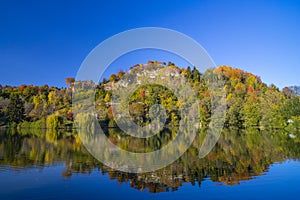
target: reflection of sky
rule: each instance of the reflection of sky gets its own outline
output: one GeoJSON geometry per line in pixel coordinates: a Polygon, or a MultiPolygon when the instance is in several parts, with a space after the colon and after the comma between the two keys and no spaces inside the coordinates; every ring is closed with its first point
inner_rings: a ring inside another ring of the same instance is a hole
{"type": "Polygon", "coordinates": [[[81,1],[0,1],[0,76],[1,84],[7,84],[18,85],[23,83],[30,84],[44,84],[64,86],[65,77],[74,76],[85,57],[94,47],[107,38],[122,31],[138,27],[155,26],[173,29],[181,32],[193,38],[207,50],[217,65],[228,65],[241,68],[259,75],[267,84],[274,83],[279,86],[298,84],[300,53],[300,1],[281,1],[277,0],[257,1],[242,1],[238,0],[228,1],[217,0],[203,1],[183,1],[179,0],[165,1],[156,0],[147,2],[134,0],[129,2],[113,0],[88,3],[81,1]]]}
{"type": "Polygon", "coordinates": [[[101,175],[101,171],[93,171],[90,175],[86,174],[75,174],[69,179],[63,178],[61,173],[65,167],[61,166],[47,167],[43,169],[33,169],[16,172],[10,168],[5,172],[1,170],[0,177],[0,191],[1,199],[65,199],[158,199],[287,199],[298,199],[300,176],[300,163],[296,161],[286,161],[283,163],[275,164],[271,166],[269,171],[262,176],[254,177],[254,179],[247,181],[242,181],[239,185],[227,186],[221,185],[206,178],[201,184],[201,188],[198,187],[198,183],[194,186],[189,183],[185,183],[180,187],[178,191],[165,193],[151,194],[147,192],[141,192],[130,187],[130,182],[126,183],[118,184],[116,180],[110,180],[108,175],[101,175]]]}

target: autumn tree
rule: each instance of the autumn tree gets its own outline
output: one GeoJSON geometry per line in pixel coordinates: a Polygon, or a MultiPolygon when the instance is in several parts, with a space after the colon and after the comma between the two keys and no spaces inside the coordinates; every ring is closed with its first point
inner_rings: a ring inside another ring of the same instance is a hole
{"type": "Polygon", "coordinates": [[[73,85],[71,84],[75,82],[75,78],[71,77],[67,77],[69,78],[66,78],[66,85],[73,85]]]}
{"type": "Polygon", "coordinates": [[[122,70],[120,70],[117,75],[118,79],[121,79],[123,77],[124,73],[122,70]]]}
{"type": "Polygon", "coordinates": [[[117,80],[117,76],[115,74],[111,74],[109,79],[111,82],[115,82],[117,80]]]}

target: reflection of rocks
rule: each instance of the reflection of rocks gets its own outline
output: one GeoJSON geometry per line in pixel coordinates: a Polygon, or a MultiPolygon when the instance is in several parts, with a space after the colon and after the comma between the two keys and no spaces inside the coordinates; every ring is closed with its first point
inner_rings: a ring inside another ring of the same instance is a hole
{"type": "Polygon", "coordinates": [[[174,191],[178,189],[183,183],[184,182],[183,175],[172,175],[165,171],[166,172],[162,174],[158,174],[154,172],[146,175],[137,175],[136,182],[132,181],[131,182],[131,186],[137,189],[142,189],[143,187],[143,191],[146,187],[151,193],[163,192],[170,191],[174,191]]]}

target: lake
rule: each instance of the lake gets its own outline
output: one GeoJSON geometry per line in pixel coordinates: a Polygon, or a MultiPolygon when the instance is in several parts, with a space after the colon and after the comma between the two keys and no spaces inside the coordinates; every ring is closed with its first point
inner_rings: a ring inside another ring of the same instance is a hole
{"type": "MultiPolygon", "coordinates": [[[[300,136],[295,132],[296,137],[291,138],[288,133],[281,131],[237,130],[233,128],[224,130],[217,144],[207,157],[200,160],[197,155],[197,144],[193,144],[177,161],[162,169],[152,172],[141,174],[127,173],[116,171],[102,164],[91,156],[82,144],[77,136],[69,133],[55,134],[32,132],[17,132],[2,130],[0,134],[0,199],[118,199],[122,198],[139,199],[284,199],[299,199],[298,192],[300,181],[300,136]]],[[[113,134],[107,136],[112,138],[113,134]]],[[[115,129],[110,131],[115,133],[115,129]]]]}

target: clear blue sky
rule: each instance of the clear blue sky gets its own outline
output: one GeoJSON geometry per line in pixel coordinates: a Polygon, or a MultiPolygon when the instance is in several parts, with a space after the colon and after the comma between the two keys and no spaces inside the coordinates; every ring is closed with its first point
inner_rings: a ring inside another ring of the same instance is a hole
{"type": "Polygon", "coordinates": [[[35,84],[40,85],[44,84],[60,86],[65,86],[65,77],[75,76],[77,71],[87,54],[98,44],[109,37],[122,31],[133,28],[150,26],[170,28],[181,32],[195,39],[207,50],[217,65],[227,65],[240,68],[258,75],[268,84],[273,83],[281,88],[287,85],[299,85],[300,65],[300,1],[240,1],[211,0],[203,1],[184,1],[180,0],[164,1],[160,0],[148,1],[117,1],[113,0],[97,1],[29,1],[1,0],[0,5],[0,84],[5,85],[35,84]]]}

